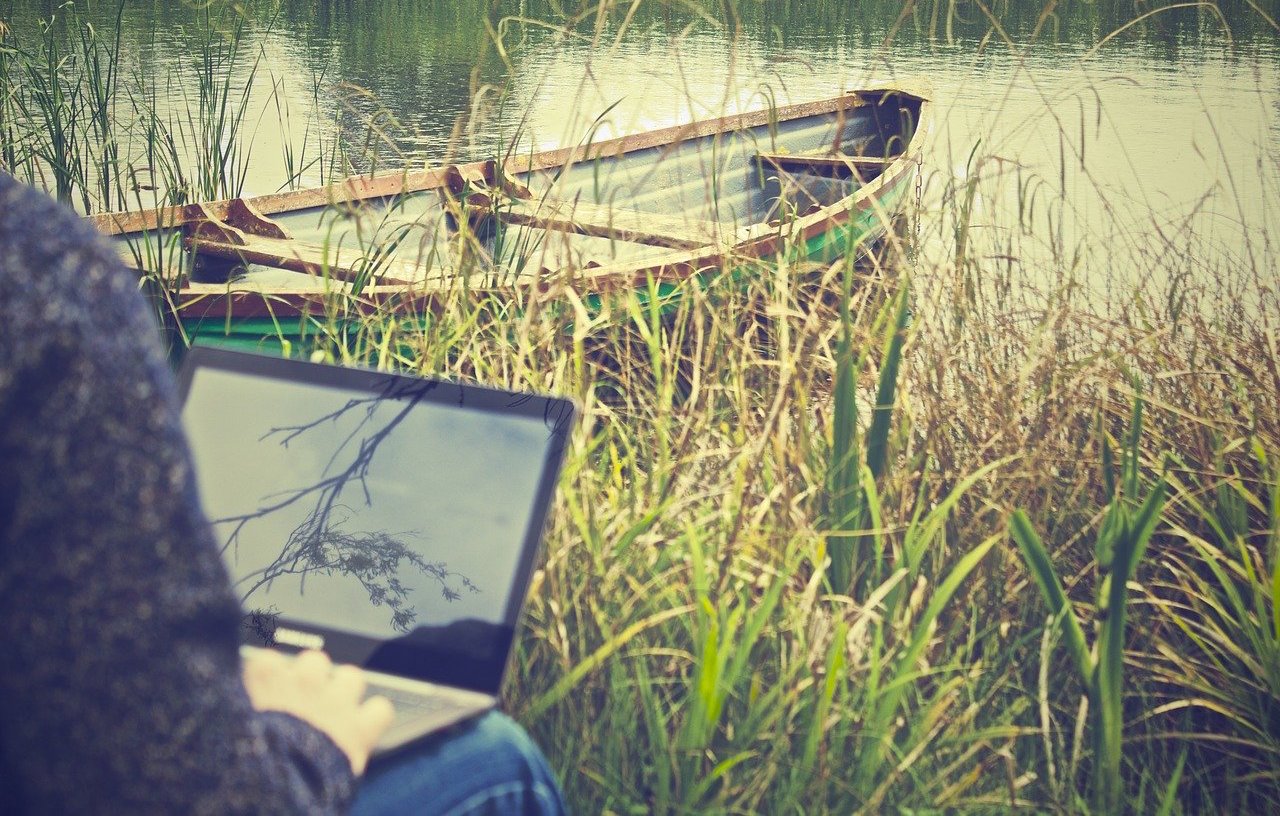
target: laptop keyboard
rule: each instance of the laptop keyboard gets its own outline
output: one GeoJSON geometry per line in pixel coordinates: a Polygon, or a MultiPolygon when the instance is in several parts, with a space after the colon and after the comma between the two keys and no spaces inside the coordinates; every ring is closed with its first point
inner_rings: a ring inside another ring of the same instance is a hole
{"type": "Polygon", "coordinates": [[[386,697],[393,705],[399,718],[407,714],[421,714],[463,709],[469,707],[447,694],[429,694],[417,693],[369,682],[367,689],[368,695],[378,695],[386,697]]]}

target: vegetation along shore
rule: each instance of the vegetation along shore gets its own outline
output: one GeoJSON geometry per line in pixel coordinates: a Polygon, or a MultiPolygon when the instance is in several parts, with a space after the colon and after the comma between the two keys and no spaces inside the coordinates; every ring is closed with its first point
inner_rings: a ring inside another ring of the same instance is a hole
{"type": "MultiPolygon", "coordinates": [[[[461,289],[424,312],[367,306],[357,291],[335,289],[284,346],[286,353],[572,395],[583,404],[504,700],[545,749],[578,813],[1268,813],[1280,811],[1280,220],[1280,9],[1265,0],[1194,3],[832,2],[496,2],[469,10],[449,2],[0,3],[0,168],[92,215],[284,192],[392,170],[502,157],[635,130],[647,114],[666,124],[840,93],[873,76],[895,80],[910,67],[933,73],[937,127],[903,212],[884,240],[817,263],[795,253],[725,259],[723,268],[673,292],[642,285],[594,300],[568,286],[493,295],[461,289]],[[1114,148],[1140,98],[1144,141],[1114,148]],[[989,130],[954,131],[958,121],[990,123],[989,130]]],[[[176,254],[142,281],[180,354],[167,294],[191,271],[176,254]]]]}

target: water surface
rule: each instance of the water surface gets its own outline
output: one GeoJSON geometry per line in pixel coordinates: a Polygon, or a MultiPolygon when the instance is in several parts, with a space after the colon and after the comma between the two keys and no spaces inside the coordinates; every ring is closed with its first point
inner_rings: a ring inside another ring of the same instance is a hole
{"type": "MultiPolygon", "coordinates": [[[[243,195],[261,194],[372,169],[428,164],[576,143],[734,111],[832,96],[872,81],[922,76],[932,84],[936,117],[924,159],[923,238],[936,256],[952,250],[956,218],[973,227],[986,252],[1040,277],[1079,273],[1095,288],[1123,287],[1147,277],[1177,275],[1169,254],[1196,256],[1198,275],[1256,273],[1275,258],[1264,237],[1280,216],[1276,189],[1280,136],[1280,35],[1245,2],[1163,11],[1133,25],[1135,7],[1127,2],[1064,3],[1042,18],[1040,6],[994,3],[992,17],[976,5],[884,2],[749,3],[727,16],[723,4],[624,3],[602,15],[587,5],[501,1],[488,10],[441,0],[335,0],[286,3],[257,3],[243,16],[221,17],[228,33],[239,27],[231,87],[248,92],[242,143],[243,195]],[[965,213],[953,192],[975,180],[974,200],[965,213]]],[[[141,86],[150,83],[157,103],[179,118],[198,96],[199,55],[206,37],[187,6],[126,1],[122,15],[122,60],[141,86]]],[[[0,3],[20,42],[35,42],[34,20],[57,11],[55,3],[0,3]]],[[[115,3],[90,8],[108,26],[115,3]]]]}

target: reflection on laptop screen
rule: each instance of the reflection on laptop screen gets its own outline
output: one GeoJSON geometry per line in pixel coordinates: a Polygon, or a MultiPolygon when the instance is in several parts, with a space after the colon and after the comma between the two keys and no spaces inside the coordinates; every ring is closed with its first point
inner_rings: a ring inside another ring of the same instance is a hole
{"type": "Polygon", "coordinates": [[[381,394],[199,367],[190,385],[182,415],[198,469],[199,492],[248,618],[268,628],[275,619],[308,621],[324,628],[382,639],[431,637],[431,631],[510,628],[510,600],[549,443],[546,419],[427,401],[433,382],[391,378],[381,394]]]}

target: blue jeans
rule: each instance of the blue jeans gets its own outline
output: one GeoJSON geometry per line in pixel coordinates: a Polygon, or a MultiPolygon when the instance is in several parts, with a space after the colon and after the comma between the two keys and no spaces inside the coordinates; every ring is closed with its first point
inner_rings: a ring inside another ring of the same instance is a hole
{"type": "Polygon", "coordinates": [[[518,725],[501,713],[491,712],[458,730],[450,731],[375,764],[361,782],[352,810],[353,816],[399,816],[403,814],[438,814],[442,816],[478,816],[483,813],[498,816],[562,816],[566,811],[556,779],[538,748],[518,725]]]}

